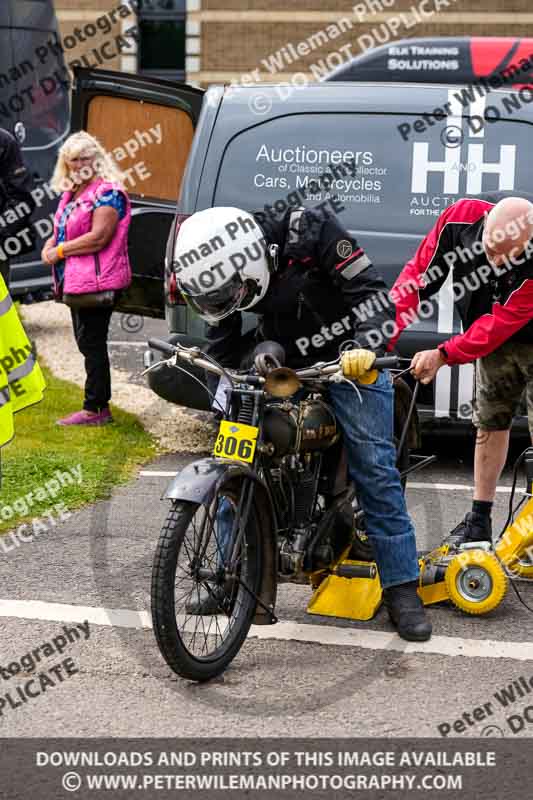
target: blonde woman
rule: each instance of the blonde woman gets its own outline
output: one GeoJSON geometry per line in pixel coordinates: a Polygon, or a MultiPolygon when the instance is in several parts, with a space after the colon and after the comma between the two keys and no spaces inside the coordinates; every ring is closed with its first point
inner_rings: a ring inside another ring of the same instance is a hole
{"type": "Polygon", "coordinates": [[[54,221],[54,235],[46,243],[42,252],[43,261],[52,266],[56,299],[62,299],[70,305],[75,338],[79,349],[85,360],[86,378],[84,408],[57,422],[62,425],[101,425],[112,421],[109,405],[111,394],[110,366],[107,345],[108,328],[117,294],[131,283],[131,272],[127,248],[128,230],[131,219],[130,201],[121,181],[121,174],[112,158],[94,137],[83,131],[70,136],[61,147],[51,183],[53,189],[62,194],[54,221]]]}

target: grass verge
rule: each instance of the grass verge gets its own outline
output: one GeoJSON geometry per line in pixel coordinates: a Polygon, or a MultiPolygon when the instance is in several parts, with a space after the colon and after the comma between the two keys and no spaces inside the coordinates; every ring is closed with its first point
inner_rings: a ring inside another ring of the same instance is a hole
{"type": "Polygon", "coordinates": [[[54,504],[63,503],[68,511],[109,496],[113,486],[126,482],[135,472],[138,467],[157,454],[157,446],[153,437],[145,431],[135,416],[112,406],[114,424],[91,428],[84,426],[61,427],[55,421],[82,407],[83,391],[72,383],[58,379],[45,368],[44,372],[47,388],[42,402],[18,413],[15,418],[15,435],[12,441],[1,450],[0,533],[48,513],[53,513],[54,504]],[[82,480],[61,485],[57,472],[74,474],[81,467],[82,480]],[[59,492],[54,496],[57,488],[53,482],[59,483],[59,492]]]}

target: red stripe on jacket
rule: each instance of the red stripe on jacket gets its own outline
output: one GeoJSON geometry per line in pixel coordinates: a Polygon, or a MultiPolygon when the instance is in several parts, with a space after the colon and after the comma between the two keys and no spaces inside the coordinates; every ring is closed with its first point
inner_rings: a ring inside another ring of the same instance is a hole
{"type": "Polygon", "coordinates": [[[339,270],[349,262],[359,257],[364,254],[363,248],[359,248],[344,260],[335,266],[335,270],[339,270]]]}

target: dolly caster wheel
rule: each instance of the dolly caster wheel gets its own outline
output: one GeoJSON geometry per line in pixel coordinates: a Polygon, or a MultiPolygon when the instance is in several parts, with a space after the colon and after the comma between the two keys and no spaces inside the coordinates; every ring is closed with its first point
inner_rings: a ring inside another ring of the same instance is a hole
{"type": "Polygon", "coordinates": [[[499,561],[493,554],[480,549],[472,549],[459,554],[450,561],[445,574],[445,584],[451,601],[464,612],[475,615],[485,614],[495,609],[502,602],[508,587],[508,579],[499,561]]]}
{"type": "Polygon", "coordinates": [[[533,559],[532,561],[526,553],[524,556],[517,561],[507,565],[507,569],[515,575],[519,577],[533,579],[533,559]]]}

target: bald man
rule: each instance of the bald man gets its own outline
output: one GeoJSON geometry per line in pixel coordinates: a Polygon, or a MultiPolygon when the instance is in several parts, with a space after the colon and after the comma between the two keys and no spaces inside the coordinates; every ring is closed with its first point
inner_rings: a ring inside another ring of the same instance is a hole
{"type": "Polygon", "coordinates": [[[412,373],[425,384],[431,382],[441,367],[476,362],[473,422],[477,429],[474,475],[475,488],[472,509],[446,540],[455,546],[474,541],[492,541],[491,515],[496,487],[507,457],[510,429],[523,392],[527,388],[528,419],[531,436],[533,429],[533,204],[522,197],[507,197],[500,199],[497,194],[491,201],[483,199],[462,199],[446,209],[399,276],[392,290],[399,333],[414,320],[419,304],[439,290],[452,269],[455,300],[465,333],[454,336],[434,349],[417,352],[412,360],[412,373]]]}

